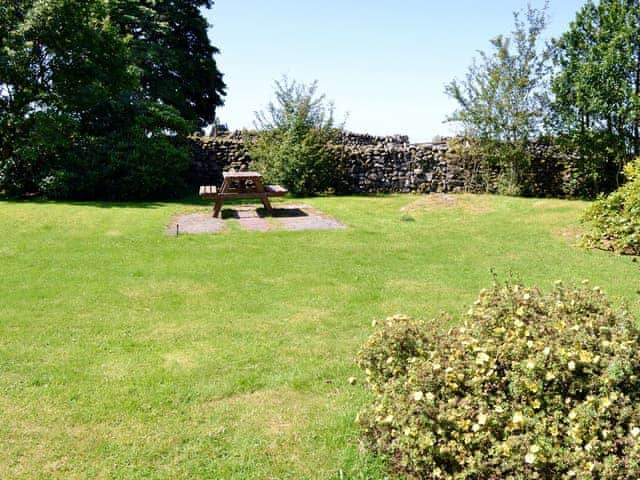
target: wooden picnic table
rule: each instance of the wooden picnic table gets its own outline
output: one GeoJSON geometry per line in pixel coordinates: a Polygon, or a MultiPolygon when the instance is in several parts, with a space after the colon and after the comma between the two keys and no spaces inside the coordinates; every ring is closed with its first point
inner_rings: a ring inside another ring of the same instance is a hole
{"type": "Polygon", "coordinates": [[[269,198],[275,196],[283,196],[287,193],[286,189],[278,185],[264,185],[262,176],[259,172],[247,171],[242,172],[223,172],[223,182],[219,190],[214,186],[200,186],[200,197],[207,199],[215,199],[216,201],[212,216],[217,217],[220,213],[224,200],[228,198],[259,198],[266,209],[271,213],[273,210],[269,198]]]}

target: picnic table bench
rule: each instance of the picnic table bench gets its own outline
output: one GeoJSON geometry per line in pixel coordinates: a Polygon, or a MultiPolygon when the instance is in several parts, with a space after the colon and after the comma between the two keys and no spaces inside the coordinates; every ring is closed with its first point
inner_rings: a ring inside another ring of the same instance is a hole
{"type": "Polygon", "coordinates": [[[219,190],[216,186],[200,186],[199,194],[201,198],[216,201],[212,216],[217,217],[220,213],[224,200],[230,198],[259,198],[266,209],[271,213],[273,210],[268,197],[278,197],[286,195],[288,192],[285,188],[279,185],[264,185],[261,173],[248,171],[246,172],[224,172],[222,185],[219,190]]]}

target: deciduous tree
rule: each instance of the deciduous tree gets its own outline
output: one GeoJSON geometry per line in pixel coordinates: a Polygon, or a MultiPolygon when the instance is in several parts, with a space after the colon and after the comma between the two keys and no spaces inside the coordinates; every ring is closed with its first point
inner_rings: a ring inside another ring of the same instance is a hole
{"type": "Polygon", "coordinates": [[[461,80],[454,80],[446,86],[445,92],[458,103],[458,109],[449,117],[449,121],[458,122],[462,127],[461,134],[479,141],[480,154],[504,167],[504,172],[512,177],[507,182],[517,188],[527,164],[526,143],[542,132],[548,98],[546,89],[549,71],[548,53],[542,42],[542,34],[548,23],[547,7],[540,10],[529,6],[524,13],[514,13],[515,30],[509,35],[500,35],[491,40],[492,51],[488,52],[479,51],[479,59],[474,59],[465,78],[461,80]]]}
{"type": "Polygon", "coordinates": [[[265,111],[257,112],[255,124],[258,129],[258,138],[251,150],[251,155],[255,162],[257,168],[265,174],[267,180],[284,184],[294,195],[311,195],[331,189],[341,190],[341,176],[338,157],[328,148],[328,144],[337,138],[338,130],[334,124],[333,105],[317,92],[317,81],[307,85],[284,77],[281,81],[275,81],[275,102],[270,103],[265,111]]]}
{"type": "Polygon", "coordinates": [[[177,194],[189,165],[186,136],[196,128],[210,121],[224,91],[213,56],[216,51],[206,37],[206,23],[197,8],[211,3],[189,1],[143,2],[128,0],[9,0],[0,6],[0,189],[10,194],[43,193],[52,197],[79,198],[146,198],[177,194]]]}
{"type": "Polygon", "coordinates": [[[570,136],[585,156],[600,165],[608,163],[621,171],[622,164],[632,156],[640,154],[640,0],[602,0],[597,3],[590,0],[577,14],[568,31],[554,42],[554,58],[557,68],[552,87],[555,98],[553,105],[555,125],[559,132],[570,136]]]}

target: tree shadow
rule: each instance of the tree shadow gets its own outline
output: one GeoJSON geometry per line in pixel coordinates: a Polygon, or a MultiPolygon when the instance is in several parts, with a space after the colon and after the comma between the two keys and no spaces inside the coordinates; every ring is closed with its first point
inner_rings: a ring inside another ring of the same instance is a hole
{"type": "MultiPolygon", "coordinates": [[[[290,208],[285,207],[281,208],[274,207],[270,213],[265,207],[258,207],[254,209],[230,208],[223,208],[221,212],[221,218],[224,219],[259,218],[271,217],[282,218],[294,218],[307,217],[310,215],[301,209],[296,207],[290,208]]],[[[237,207],[243,207],[240,203],[237,207]]]]}
{"type": "MultiPolygon", "coordinates": [[[[111,208],[140,208],[145,209],[156,208],[173,204],[213,208],[215,202],[211,200],[204,200],[195,194],[179,198],[162,200],[122,201],[92,200],[53,200],[40,197],[21,198],[0,196],[0,201],[11,204],[58,205],[78,206],[110,209],[111,208]]],[[[290,208],[278,208],[278,204],[292,199],[288,196],[270,200],[272,201],[276,213],[272,216],[301,216],[308,215],[301,210],[297,213],[290,208]]],[[[256,199],[226,199],[224,203],[225,207],[252,205],[256,203],[256,199]]]]}
{"type": "Polygon", "coordinates": [[[0,201],[10,204],[23,205],[57,205],[78,206],[110,209],[111,208],[139,208],[146,209],[162,207],[171,204],[201,206],[211,206],[212,202],[208,200],[204,200],[197,196],[193,195],[182,198],[169,200],[124,201],[113,201],[97,200],[93,201],[87,200],[53,200],[42,198],[24,198],[0,197],[0,201]]]}
{"type": "Polygon", "coordinates": [[[270,216],[280,218],[286,218],[305,217],[310,216],[306,212],[299,208],[286,208],[288,207],[281,208],[273,207],[271,214],[264,208],[258,208],[258,216],[262,217],[270,215],[270,216]]]}

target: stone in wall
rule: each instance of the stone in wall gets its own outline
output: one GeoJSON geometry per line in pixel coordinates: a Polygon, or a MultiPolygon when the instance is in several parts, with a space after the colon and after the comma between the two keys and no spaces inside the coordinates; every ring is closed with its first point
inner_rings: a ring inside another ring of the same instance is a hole
{"type": "Polygon", "coordinates": [[[248,170],[251,161],[241,133],[237,131],[215,137],[196,137],[192,138],[193,160],[190,177],[193,185],[218,185],[222,183],[222,172],[231,170],[240,171],[248,170]]]}

